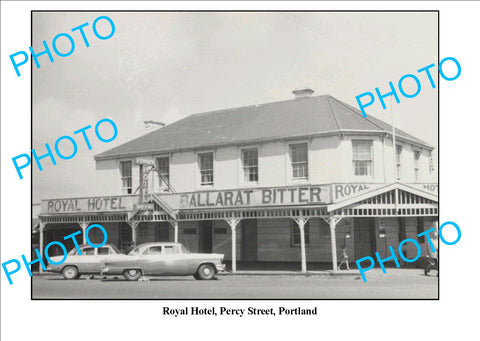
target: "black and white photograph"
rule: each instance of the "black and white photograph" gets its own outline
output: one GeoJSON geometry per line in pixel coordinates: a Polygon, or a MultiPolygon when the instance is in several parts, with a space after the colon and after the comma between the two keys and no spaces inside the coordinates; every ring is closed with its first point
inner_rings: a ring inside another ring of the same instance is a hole
{"type": "Polygon", "coordinates": [[[231,339],[357,339],[402,341],[408,338],[470,339],[475,333],[476,315],[471,308],[479,304],[476,252],[480,232],[476,215],[478,122],[476,113],[480,52],[475,34],[480,30],[477,2],[421,1],[0,1],[1,89],[0,278],[1,340],[42,340],[231,339]]]}
{"type": "Polygon", "coordinates": [[[49,64],[47,55],[37,57],[42,67],[33,69],[33,138],[39,167],[33,167],[33,248],[42,251],[47,271],[37,262],[38,274],[33,277],[33,298],[253,299],[390,298],[438,298],[438,177],[438,98],[426,75],[415,70],[438,61],[438,12],[32,12],[34,42],[72,25],[71,36],[77,38],[74,48],[66,35],[55,40],[55,49],[64,54],[75,48],[74,54],[49,64]],[[415,81],[405,80],[393,93],[382,76],[415,72],[425,85],[417,99],[399,96],[415,93],[415,81]],[[382,90],[365,118],[354,97],[375,88],[382,90]],[[55,244],[44,253],[47,244],[62,240],[65,250],[55,244]],[[412,45],[419,46],[413,54],[407,47],[412,45]],[[51,153],[42,145],[50,140],[51,153]],[[432,250],[429,246],[430,237],[437,244],[432,250]]]}

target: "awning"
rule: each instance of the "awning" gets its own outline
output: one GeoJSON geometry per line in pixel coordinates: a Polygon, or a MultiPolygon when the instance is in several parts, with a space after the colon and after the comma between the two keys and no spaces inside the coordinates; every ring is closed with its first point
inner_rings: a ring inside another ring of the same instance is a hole
{"type": "Polygon", "coordinates": [[[434,216],[438,215],[438,196],[429,192],[424,191],[418,188],[400,183],[395,183],[379,188],[373,189],[369,191],[364,191],[360,194],[339,202],[327,206],[327,211],[335,215],[346,216],[419,216],[430,215],[434,216]]]}

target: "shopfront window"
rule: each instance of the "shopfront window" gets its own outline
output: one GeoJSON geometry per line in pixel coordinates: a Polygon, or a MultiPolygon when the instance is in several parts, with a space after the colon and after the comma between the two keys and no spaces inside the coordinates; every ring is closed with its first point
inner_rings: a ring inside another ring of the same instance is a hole
{"type": "Polygon", "coordinates": [[[304,179],[308,178],[308,147],[307,143],[300,144],[290,145],[290,153],[292,172],[293,179],[304,179]]]}
{"type": "Polygon", "coordinates": [[[124,161],[120,162],[121,177],[122,185],[122,193],[125,194],[131,194],[132,192],[132,162],[130,161],[124,161]]]}
{"type": "Polygon", "coordinates": [[[354,175],[357,176],[372,176],[372,165],[373,161],[372,154],[372,146],[373,142],[366,140],[353,140],[352,142],[353,158],[352,156],[353,161],[354,175]]]}
{"type": "Polygon", "coordinates": [[[169,175],[169,157],[161,157],[156,159],[158,175],[159,177],[159,182],[161,187],[168,187],[170,182],[169,175]]]}
{"type": "Polygon", "coordinates": [[[258,149],[246,149],[242,151],[242,159],[244,175],[244,181],[247,183],[254,183],[258,182],[258,149]]]}
{"type": "Polygon", "coordinates": [[[201,180],[201,184],[202,186],[213,185],[214,181],[213,174],[213,153],[202,153],[204,154],[199,154],[199,161],[201,180]]]}

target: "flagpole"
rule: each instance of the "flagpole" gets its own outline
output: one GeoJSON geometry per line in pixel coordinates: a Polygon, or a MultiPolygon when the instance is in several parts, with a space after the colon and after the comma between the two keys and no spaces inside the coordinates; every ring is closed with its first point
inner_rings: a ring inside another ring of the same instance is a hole
{"type": "MultiPolygon", "coordinates": [[[[394,118],[393,107],[392,94],[390,97],[390,108],[392,127],[393,152],[394,177],[394,182],[396,183],[398,178],[397,169],[397,151],[396,140],[395,123],[394,118]]],[[[397,213],[398,194],[398,190],[396,187],[395,189],[395,216],[397,213]]]]}
{"type": "Polygon", "coordinates": [[[394,165],[394,182],[396,182],[398,177],[397,171],[397,167],[396,162],[397,164],[396,156],[397,158],[396,137],[395,126],[393,110],[392,106],[393,104],[392,100],[392,96],[390,96],[390,108],[392,127],[392,131],[393,147],[393,151],[394,157],[393,161],[394,165]]]}

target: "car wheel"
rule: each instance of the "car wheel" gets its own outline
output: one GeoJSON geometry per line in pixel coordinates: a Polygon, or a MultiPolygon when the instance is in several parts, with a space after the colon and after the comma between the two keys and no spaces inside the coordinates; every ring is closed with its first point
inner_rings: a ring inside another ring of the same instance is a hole
{"type": "Polygon", "coordinates": [[[197,280],[198,280],[202,279],[198,276],[198,273],[196,273],[192,276],[197,280]]]}
{"type": "Polygon", "coordinates": [[[68,280],[77,279],[80,275],[76,267],[72,266],[67,266],[62,270],[62,274],[64,278],[68,280]]]}
{"type": "Polygon", "coordinates": [[[130,281],[134,281],[138,280],[141,276],[141,271],[138,269],[128,269],[123,272],[123,276],[126,277],[124,278],[130,281]]]}
{"type": "Polygon", "coordinates": [[[197,276],[202,280],[209,280],[214,279],[216,274],[215,272],[215,268],[210,264],[202,264],[199,268],[197,272],[197,276]]]}
{"type": "Polygon", "coordinates": [[[425,276],[429,276],[428,275],[430,271],[430,267],[428,265],[426,268],[425,266],[424,272],[425,276]]]}

